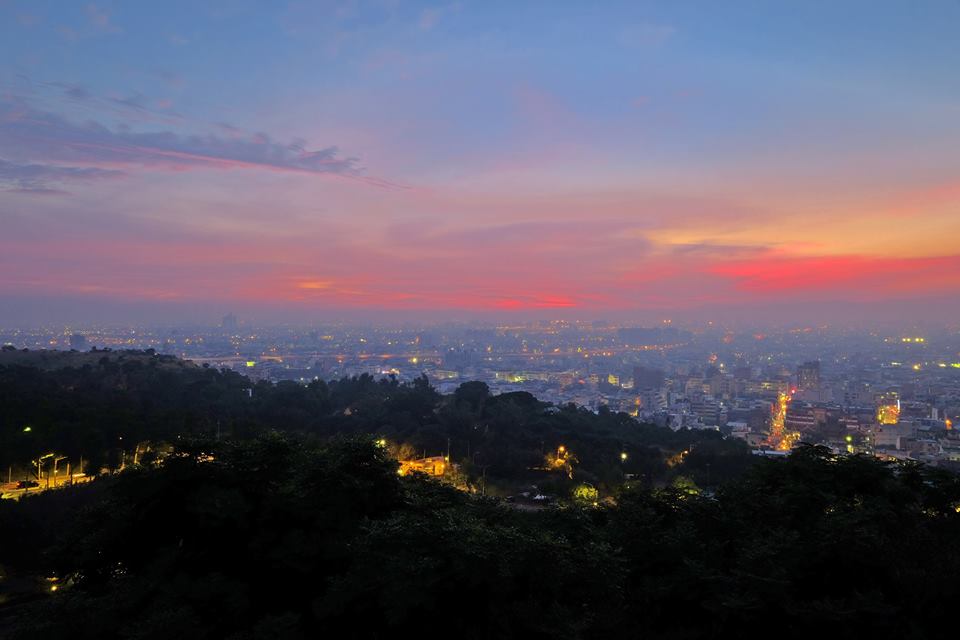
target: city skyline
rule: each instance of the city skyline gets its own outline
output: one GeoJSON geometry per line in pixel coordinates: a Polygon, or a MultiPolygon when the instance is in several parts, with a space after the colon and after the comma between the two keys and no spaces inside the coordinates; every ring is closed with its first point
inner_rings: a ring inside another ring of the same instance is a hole
{"type": "Polygon", "coordinates": [[[656,320],[713,316],[745,323],[800,321],[946,322],[960,310],[960,159],[960,85],[954,72],[960,49],[954,30],[960,11],[956,2],[928,2],[920,9],[892,3],[711,4],[605,3],[602,10],[576,3],[253,3],[165,4],[162,8],[115,3],[2,2],[0,11],[0,165],[0,317],[8,324],[114,321],[216,321],[229,310],[256,321],[509,319],[546,317],[656,320]]]}

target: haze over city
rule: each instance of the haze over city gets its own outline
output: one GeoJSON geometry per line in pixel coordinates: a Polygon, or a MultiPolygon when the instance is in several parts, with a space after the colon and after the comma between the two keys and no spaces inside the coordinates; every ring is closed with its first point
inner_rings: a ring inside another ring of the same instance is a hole
{"type": "Polygon", "coordinates": [[[489,2],[256,2],[82,3],[5,1],[0,13],[0,318],[6,326],[66,322],[216,322],[230,310],[259,322],[504,320],[538,318],[700,321],[712,316],[746,324],[822,321],[912,323],[953,318],[960,309],[960,100],[958,2],[828,2],[647,3],[489,2]]]}

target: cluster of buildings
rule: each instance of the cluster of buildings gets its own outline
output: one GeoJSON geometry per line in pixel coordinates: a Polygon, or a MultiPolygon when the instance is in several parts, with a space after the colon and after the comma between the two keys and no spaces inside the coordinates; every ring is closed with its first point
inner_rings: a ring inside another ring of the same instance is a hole
{"type": "Polygon", "coordinates": [[[544,401],[629,412],[640,420],[674,428],[717,429],[762,451],[780,449],[799,441],[821,443],[836,449],[939,464],[960,463],[960,441],[953,427],[960,417],[960,327],[906,331],[865,331],[824,326],[758,330],[734,330],[708,322],[680,327],[667,320],[649,328],[606,322],[545,321],[511,325],[449,324],[415,327],[382,327],[332,324],[312,327],[252,327],[230,313],[216,327],[0,329],[0,341],[29,349],[151,348],[212,366],[234,369],[254,379],[307,381],[365,374],[409,380],[425,374],[440,392],[448,393],[467,380],[484,380],[494,393],[526,390],[544,401]]]}

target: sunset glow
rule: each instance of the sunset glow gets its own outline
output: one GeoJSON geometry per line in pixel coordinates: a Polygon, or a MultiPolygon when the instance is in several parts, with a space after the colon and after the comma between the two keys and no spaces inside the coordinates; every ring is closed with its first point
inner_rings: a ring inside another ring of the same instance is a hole
{"type": "Polygon", "coordinates": [[[921,299],[955,311],[960,297],[960,160],[959,4],[933,1],[924,12],[899,3],[783,4],[745,3],[704,19],[701,5],[610,3],[603,12],[573,3],[288,3],[137,6],[131,3],[6,2],[0,8],[0,215],[0,294],[7,317],[28,319],[68,298],[79,315],[146,305],[153,309],[243,310],[286,317],[430,310],[457,316],[542,314],[564,316],[702,311],[734,305],[763,312],[785,302],[877,303],[921,299]]]}

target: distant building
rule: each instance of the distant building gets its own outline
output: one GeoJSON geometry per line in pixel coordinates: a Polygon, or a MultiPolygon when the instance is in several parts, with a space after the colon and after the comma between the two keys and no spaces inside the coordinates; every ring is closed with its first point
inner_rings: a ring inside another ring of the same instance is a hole
{"type": "Polygon", "coordinates": [[[900,420],[901,406],[899,396],[896,392],[887,392],[877,397],[878,403],[876,414],[876,421],[882,425],[892,425],[897,424],[900,420]]]}
{"type": "Polygon", "coordinates": [[[233,313],[229,313],[223,317],[221,324],[221,328],[228,331],[235,331],[238,327],[238,322],[237,318],[233,313]]]}
{"type": "Polygon", "coordinates": [[[436,477],[443,476],[446,472],[449,465],[449,460],[444,456],[435,456],[412,460],[404,460],[400,461],[399,475],[405,475],[416,472],[436,477]]]}
{"type": "Polygon", "coordinates": [[[70,348],[75,350],[82,351],[86,349],[87,345],[87,340],[86,336],[82,334],[74,333],[69,336],[69,340],[70,348]]]}
{"type": "Polygon", "coordinates": [[[805,362],[797,368],[797,388],[801,390],[815,390],[820,388],[821,381],[820,372],[820,361],[805,362]]]}
{"type": "Polygon", "coordinates": [[[617,329],[618,337],[624,344],[638,346],[651,346],[683,343],[690,339],[691,333],[680,330],[675,327],[667,326],[650,328],[640,327],[628,327],[617,329]]]}
{"type": "Polygon", "coordinates": [[[818,424],[817,418],[813,409],[809,406],[796,403],[791,403],[788,408],[785,418],[785,428],[792,431],[808,432],[816,428],[818,424]]]}

